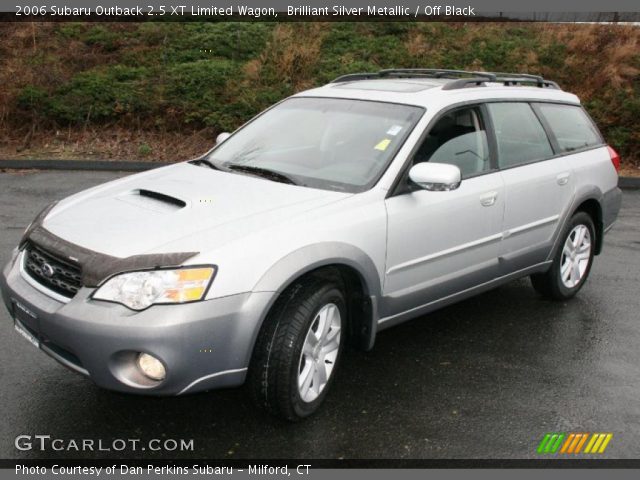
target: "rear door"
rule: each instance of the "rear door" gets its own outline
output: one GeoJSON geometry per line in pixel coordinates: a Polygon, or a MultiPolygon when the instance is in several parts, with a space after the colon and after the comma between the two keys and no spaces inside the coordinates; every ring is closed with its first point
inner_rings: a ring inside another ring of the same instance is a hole
{"type": "Polygon", "coordinates": [[[573,195],[574,181],[569,163],[563,156],[557,156],[552,143],[544,128],[540,118],[532,106],[526,102],[494,102],[487,105],[496,139],[498,163],[505,186],[505,205],[503,225],[503,240],[500,244],[500,271],[502,275],[514,272],[545,261],[552,248],[553,236],[565,210],[570,203],[573,195]]]}

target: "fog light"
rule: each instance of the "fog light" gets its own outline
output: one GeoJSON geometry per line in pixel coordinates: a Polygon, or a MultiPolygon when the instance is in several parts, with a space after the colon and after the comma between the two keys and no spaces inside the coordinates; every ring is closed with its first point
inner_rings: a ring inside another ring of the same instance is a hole
{"type": "Polygon", "coordinates": [[[148,354],[144,353],[139,353],[137,360],[137,365],[140,370],[144,375],[153,380],[160,381],[164,379],[166,374],[165,368],[161,361],[154,357],[148,354]]]}

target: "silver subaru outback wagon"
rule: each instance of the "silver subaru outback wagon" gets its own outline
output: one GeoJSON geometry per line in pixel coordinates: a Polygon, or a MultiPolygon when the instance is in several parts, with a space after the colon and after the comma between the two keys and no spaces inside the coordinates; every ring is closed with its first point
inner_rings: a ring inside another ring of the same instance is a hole
{"type": "Polygon", "coordinates": [[[563,91],[553,82],[533,75],[422,69],[346,75],[325,86],[294,95],[262,113],[232,134],[221,134],[214,149],[198,159],[134,175],[86,190],[46,207],[29,226],[0,278],[1,291],[18,333],[65,366],[90,378],[101,387],[131,393],[175,395],[245,384],[258,405],[288,420],[300,419],[316,411],[327,394],[346,344],[371,350],[378,331],[526,275],[544,297],[565,300],[579,292],[619,210],[622,195],[617,186],[618,155],[605,141],[574,95],[563,91]]]}

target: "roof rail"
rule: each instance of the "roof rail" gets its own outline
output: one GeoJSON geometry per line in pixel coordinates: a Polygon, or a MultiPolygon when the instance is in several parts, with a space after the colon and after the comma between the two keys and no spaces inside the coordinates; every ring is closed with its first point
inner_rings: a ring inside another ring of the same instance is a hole
{"type": "MultiPolygon", "coordinates": [[[[551,88],[560,90],[559,85],[555,82],[548,80],[541,79],[514,77],[503,77],[497,76],[496,79],[491,83],[501,83],[505,86],[511,86],[532,84],[540,88],[551,88]]],[[[441,90],[452,90],[475,86],[486,86],[485,84],[488,80],[481,78],[463,78],[448,83],[443,86],[441,90]]]]}
{"type": "Polygon", "coordinates": [[[425,76],[433,78],[457,78],[466,75],[472,75],[482,77],[491,80],[495,80],[495,74],[488,72],[483,72],[459,70],[441,69],[427,69],[415,68],[413,69],[388,69],[379,71],[378,75],[382,77],[391,76],[406,76],[410,77],[415,76],[425,76]]]}
{"type": "Polygon", "coordinates": [[[560,89],[559,85],[553,81],[544,79],[541,75],[536,75],[517,73],[494,72],[500,82],[504,83],[507,86],[511,84],[515,85],[518,84],[535,82],[539,87],[543,88],[547,87],[551,88],[560,89]]]}
{"type": "Polygon", "coordinates": [[[549,80],[545,80],[543,76],[517,73],[491,72],[484,72],[460,70],[415,68],[407,69],[387,69],[376,72],[347,74],[334,79],[331,83],[339,83],[364,80],[391,78],[446,78],[455,80],[443,86],[443,90],[450,90],[464,88],[472,86],[483,86],[485,82],[501,83],[507,86],[534,84],[541,88],[549,88],[560,89],[557,83],[549,80]]]}
{"type": "Polygon", "coordinates": [[[460,70],[436,69],[413,68],[409,69],[387,69],[376,72],[356,73],[343,75],[331,81],[330,83],[343,83],[341,82],[386,78],[419,78],[423,77],[430,78],[459,78],[464,75],[472,75],[481,76],[489,80],[495,80],[495,75],[488,72],[476,72],[460,70]]]}

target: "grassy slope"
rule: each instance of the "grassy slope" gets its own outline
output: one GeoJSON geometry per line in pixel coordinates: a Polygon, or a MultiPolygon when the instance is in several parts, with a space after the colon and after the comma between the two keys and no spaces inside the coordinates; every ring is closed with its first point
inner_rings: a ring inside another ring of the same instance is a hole
{"type": "Polygon", "coordinates": [[[13,23],[0,24],[0,148],[0,158],[33,157],[78,157],[172,159],[189,157],[208,149],[216,132],[233,129],[259,111],[288,94],[326,82],[343,73],[393,67],[435,67],[540,73],[579,95],[604,132],[609,142],[620,150],[627,168],[640,167],[640,28],[625,26],[528,24],[420,23],[237,23],[141,23],[113,24],[49,23],[45,24],[13,23]]]}

